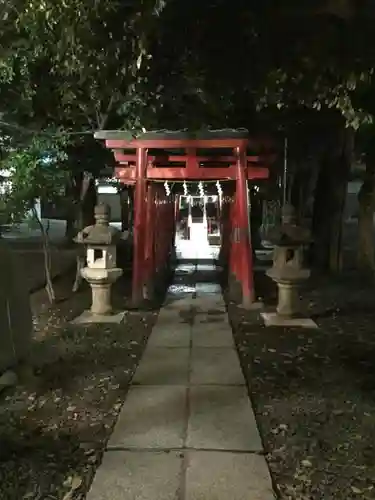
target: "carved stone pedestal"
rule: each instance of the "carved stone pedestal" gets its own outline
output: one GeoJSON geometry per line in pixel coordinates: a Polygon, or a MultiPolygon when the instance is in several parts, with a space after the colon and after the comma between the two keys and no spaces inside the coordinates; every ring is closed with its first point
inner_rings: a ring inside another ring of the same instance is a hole
{"type": "Polygon", "coordinates": [[[282,225],[268,238],[275,245],[273,265],[266,273],[277,285],[278,289],[278,303],[276,308],[276,312],[271,313],[267,312],[261,314],[267,326],[303,327],[316,328],[317,326],[315,322],[308,318],[304,318],[301,311],[300,298],[300,289],[303,283],[307,281],[310,276],[310,270],[305,268],[303,264],[303,248],[310,240],[310,232],[296,224],[293,207],[287,206],[283,208],[282,225]]]}
{"type": "Polygon", "coordinates": [[[87,249],[87,267],[83,268],[81,272],[82,276],[90,285],[92,292],[92,303],[90,311],[86,311],[72,322],[77,323],[120,323],[123,319],[126,312],[118,313],[113,313],[111,301],[111,288],[113,284],[123,273],[121,268],[116,267],[116,244],[121,237],[121,233],[117,230],[109,226],[109,221],[110,211],[108,205],[98,205],[95,209],[95,217],[96,221],[95,225],[87,227],[77,235],[76,242],[85,244],[87,249]]]}

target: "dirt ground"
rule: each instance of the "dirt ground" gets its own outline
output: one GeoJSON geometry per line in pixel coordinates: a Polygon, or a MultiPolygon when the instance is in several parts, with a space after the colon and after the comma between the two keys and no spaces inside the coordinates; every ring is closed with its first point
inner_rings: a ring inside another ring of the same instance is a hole
{"type": "MultiPolygon", "coordinates": [[[[318,322],[319,330],[265,328],[257,315],[229,305],[229,313],[242,365],[256,413],[275,487],[281,500],[375,500],[375,317],[373,285],[368,286],[348,275],[339,281],[323,280],[314,283],[303,293],[305,310],[318,322]]],[[[87,288],[72,297],[69,292],[74,277],[69,275],[57,282],[57,295],[62,299],[55,307],[48,307],[44,290],[32,295],[35,335],[32,356],[36,376],[23,379],[21,386],[14,392],[2,395],[0,401],[0,500],[83,500],[126,395],[130,382],[156,318],[156,312],[128,312],[123,325],[77,327],[68,322],[90,304],[90,294],[87,288]]],[[[268,306],[274,307],[276,296],[275,287],[262,277],[257,285],[268,306]]],[[[116,307],[127,308],[128,283],[125,279],[117,288],[114,299],[116,307]]]]}
{"type": "MultiPolygon", "coordinates": [[[[254,314],[229,305],[229,312],[242,365],[249,387],[276,490],[281,500],[375,499],[375,326],[374,294],[372,287],[367,287],[349,277],[335,283],[322,282],[304,292],[304,305],[319,326],[319,330],[266,328],[254,314]]],[[[276,293],[268,282],[268,302],[274,303],[276,293]]]]}
{"type": "MultiPolygon", "coordinates": [[[[3,393],[0,397],[0,500],[75,500],[85,498],[88,488],[125,397],[131,380],[156,317],[156,312],[128,312],[122,325],[107,325],[75,326],[68,322],[90,305],[90,294],[87,287],[75,296],[69,295],[73,277],[69,275],[57,282],[57,294],[61,300],[54,308],[47,305],[46,295],[43,290],[32,295],[35,333],[32,354],[35,375],[24,374],[22,383],[15,392],[3,393]]],[[[121,305],[123,299],[117,297],[117,304],[121,305]]]]}

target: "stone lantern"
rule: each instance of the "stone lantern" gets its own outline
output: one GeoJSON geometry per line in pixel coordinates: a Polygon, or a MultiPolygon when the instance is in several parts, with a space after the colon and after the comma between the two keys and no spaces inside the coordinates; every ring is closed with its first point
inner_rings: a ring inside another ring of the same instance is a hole
{"type": "Polygon", "coordinates": [[[276,313],[261,313],[267,326],[291,326],[316,327],[316,324],[311,319],[302,317],[301,313],[299,293],[301,285],[307,281],[310,276],[310,270],[304,267],[304,246],[311,242],[311,235],[310,230],[302,227],[297,224],[295,211],[291,205],[285,205],[282,211],[281,225],[277,228],[270,232],[267,239],[275,246],[274,251],[273,266],[266,273],[272,280],[276,282],[278,289],[278,301],[276,313]]]}
{"type": "Polygon", "coordinates": [[[91,310],[83,313],[75,322],[118,322],[122,320],[124,313],[115,315],[112,314],[111,295],[111,289],[112,285],[123,273],[122,269],[118,268],[116,264],[116,245],[121,238],[122,233],[117,229],[109,225],[110,215],[110,209],[108,205],[104,204],[98,204],[95,208],[95,224],[85,228],[75,237],[75,242],[85,245],[86,253],[87,266],[81,270],[82,277],[90,284],[92,291],[92,303],[91,310]]]}

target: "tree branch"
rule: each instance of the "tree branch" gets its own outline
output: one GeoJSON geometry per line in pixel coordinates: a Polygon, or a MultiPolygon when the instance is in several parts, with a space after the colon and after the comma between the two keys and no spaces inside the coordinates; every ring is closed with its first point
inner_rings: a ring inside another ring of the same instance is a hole
{"type": "Polygon", "coordinates": [[[112,110],[115,100],[114,94],[112,94],[105,112],[101,115],[97,110],[97,117],[98,129],[101,130],[104,128],[108,120],[110,114],[112,110]]]}

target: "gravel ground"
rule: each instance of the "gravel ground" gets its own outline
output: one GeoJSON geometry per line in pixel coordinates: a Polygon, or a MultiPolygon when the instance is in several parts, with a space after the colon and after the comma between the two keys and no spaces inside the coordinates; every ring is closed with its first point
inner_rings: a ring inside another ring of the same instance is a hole
{"type": "Polygon", "coordinates": [[[21,384],[14,392],[2,394],[0,401],[0,500],[77,500],[85,497],[105,446],[124,400],[132,377],[156,318],[156,312],[127,313],[124,325],[86,326],[74,326],[68,322],[90,304],[90,295],[87,288],[72,297],[70,292],[73,276],[59,280],[56,286],[61,300],[54,308],[47,305],[45,292],[41,291],[32,295],[35,330],[32,357],[35,376],[29,376],[25,373],[21,384]]]}
{"type": "MultiPolygon", "coordinates": [[[[343,280],[328,286],[321,285],[305,293],[305,305],[319,325],[319,330],[265,328],[256,316],[229,305],[229,312],[244,372],[248,382],[273,479],[281,500],[375,499],[375,338],[374,334],[375,312],[373,305],[373,290],[360,288],[356,282],[343,280]]],[[[271,302],[275,297],[275,290],[271,291],[271,302]]],[[[267,283],[268,291],[273,288],[267,283]]]]}

